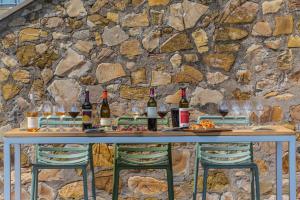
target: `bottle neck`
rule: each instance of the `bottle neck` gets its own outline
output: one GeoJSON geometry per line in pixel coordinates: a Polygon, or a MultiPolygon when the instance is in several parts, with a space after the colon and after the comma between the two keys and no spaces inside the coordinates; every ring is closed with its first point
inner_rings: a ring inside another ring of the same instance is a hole
{"type": "Polygon", "coordinates": [[[86,91],[85,94],[85,102],[89,102],[89,91],[86,91]]]}
{"type": "Polygon", "coordinates": [[[154,89],[152,87],[150,90],[150,96],[149,94],[150,98],[154,98],[155,94],[154,89]]]}
{"type": "Polygon", "coordinates": [[[186,89],[181,89],[181,96],[184,100],[186,97],[186,89]]]}
{"type": "Polygon", "coordinates": [[[106,103],[107,103],[108,96],[108,92],[105,90],[104,92],[103,90],[102,96],[103,102],[106,103]]]}

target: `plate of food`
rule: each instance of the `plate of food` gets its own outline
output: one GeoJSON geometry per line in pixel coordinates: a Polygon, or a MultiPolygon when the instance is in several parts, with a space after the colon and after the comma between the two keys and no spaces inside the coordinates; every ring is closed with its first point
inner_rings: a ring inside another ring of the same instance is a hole
{"type": "Polygon", "coordinates": [[[190,127],[189,128],[184,130],[184,131],[197,133],[208,132],[217,132],[232,131],[232,129],[225,128],[219,127],[216,126],[212,120],[201,120],[199,123],[190,125],[190,127]]]}

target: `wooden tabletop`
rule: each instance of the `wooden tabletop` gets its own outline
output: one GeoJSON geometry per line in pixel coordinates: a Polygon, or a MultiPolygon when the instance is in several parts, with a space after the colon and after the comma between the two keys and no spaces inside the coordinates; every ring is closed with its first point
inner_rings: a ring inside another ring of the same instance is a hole
{"type": "Polygon", "coordinates": [[[179,131],[171,131],[165,132],[159,131],[155,132],[145,131],[113,131],[94,133],[85,133],[81,131],[76,132],[71,129],[67,129],[63,132],[58,132],[57,129],[52,129],[46,133],[44,129],[37,132],[30,132],[18,129],[20,128],[13,129],[5,133],[4,132],[4,137],[10,138],[15,137],[19,137],[17,138],[24,137],[138,137],[136,136],[143,137],[149,137],[172,136],[249,136],[258,135],[256,136],[271,135],[277,136],[282,135],[295,135],[295,131],[289,129],[282,126],[272,126],[272,130],[264,130],[242,129],[229,131],[213,132],[203,132],[199,133],[179,131]]]}

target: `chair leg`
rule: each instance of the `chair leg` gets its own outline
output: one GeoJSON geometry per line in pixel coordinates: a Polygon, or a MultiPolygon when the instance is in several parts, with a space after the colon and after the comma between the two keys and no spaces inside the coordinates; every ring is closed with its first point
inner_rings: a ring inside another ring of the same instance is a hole
{"type": "Polygon", "coordinates": [[[118,200],[118,194],[119,190],[118,192],[119,186],[119,175],[120,171],[115,165],[114,169],[113,180],[113,187],[112,200],[118,200]]]}
{"type": "Polygon", "coordinates": [[[38,177],[37,170],[34,166],[32,169],[32,177],[31,192],[31,200],[36,200],[37,198],[37,191],[38,183],[37,178],[38,180],[37,175],[38,177]]]}
{"type": "Polygon", "coordinates": [[[206,200],[207,185],[208,173],[208,168],[206,167],[204,167],[203,183],[202,200],[206,200]]]}
{"type": "Polygon", "coordinates": [[[195,164],[194,177],[194,185],[193,196],[193,200],[196,200],[197,194],[198,177],[199,169],[199,158],[194,159],[196,160],[195,164]]]}
{"type": "Polygon", "coordinates": [[[84,191],[84,200],[88,200],[88,185],[87,176],[88,178],[87,173],[87,171],[85,167],[82,167],[83,182],[83,185],[84,189],[83,187],[84,191]]]}
{"type": "Polygon", "coordinates": [[[255,171],[255,181],[256,195],[256,200],[260,200],[260,188],[259,175],[259,171],[257,166],[256,165],[254,169],[255,171]]]}
{"type": "Polygon", "coordinates": [[[172,166],[171,166],[167,168],[167,174],[168,190],[168,194],[169,200],[174,200],[174,192],[173,177],[172,166]]]}
{"type": "Polygon", "coordinates": [[[251,170],[251,200],[255,200],[255,171],[252,167],[251,170]]]}
{"type": "Polygon", "coordinates": [[[96,193],[95,180],[95,176],[94,165],[93,161],[92,148],[92,143],[90,147],[90,153],[89,151],[90,155],[90,169],[92,173],[92,191],[93,199],[96,200],[96,193]]]}

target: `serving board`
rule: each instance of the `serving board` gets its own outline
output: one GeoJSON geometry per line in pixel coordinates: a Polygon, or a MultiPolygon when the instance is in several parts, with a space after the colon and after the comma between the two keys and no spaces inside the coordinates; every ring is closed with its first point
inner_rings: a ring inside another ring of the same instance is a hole
{"type": "Polygon", "coordinates": [[[207,129],[197,129],[199,130],[185,129],[184,129],[180,131],[187,132],[200,133],[215,132],[227,132],[232,131],[232,129],[224,128],[209,128],[207,129]]]}

